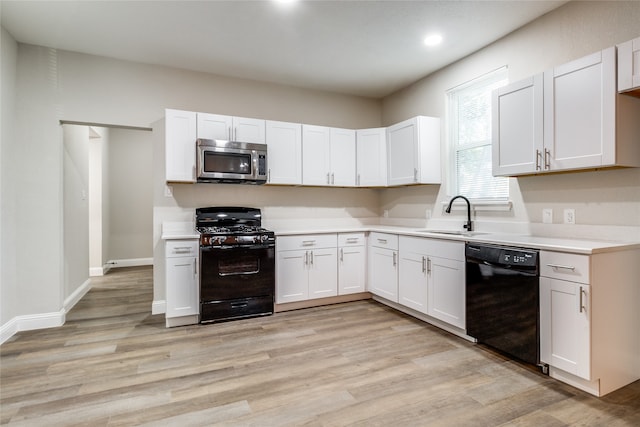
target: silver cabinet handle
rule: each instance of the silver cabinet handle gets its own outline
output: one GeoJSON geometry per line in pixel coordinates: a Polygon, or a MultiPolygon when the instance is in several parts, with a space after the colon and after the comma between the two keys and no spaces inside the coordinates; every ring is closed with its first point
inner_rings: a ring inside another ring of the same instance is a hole
{"type": "Polygon", "coordinates": [[[334,173],[332,171],[331,176],[331,185],[334,185],[335,181],[334,177],[334,173]]]}
{"type": "Polygon", "coordinates": [[[418,172],[417,168],[414,168],[414,182],[417,182],[418,180],[418,172]]]}
{"type": "Polygon", "coordinates": [[[572,266],[568,266],[555,264],[547,264],[547,266],[556,269],[564,269],[574,271],[576,267],[572,266]]]}
{"type": "Polygon", "coordinates": [[[340,261],[343,262],[344,260],[344,251],[342,247],[340,250],[340,261]]]}
{"type": "Polygon", "coordinates": [[[379,243],[383,244],[387,244],[387,240],[385,239],[381,239],[379,238],[377,239],[379,243]]]}
{"type": "Polygon", "coordinates": [[[230,126],[228,129],[228,133],[229,141],[232,141],[232,129],[230,126]]]}
{"type": "Polygon", "coordinates": [[[397,258],[396,260],[397,255],[396,252],[393,252],[393,266],[395,267],[397,264],[397,258]]]}
{"type": "Polygon", "coordinates": [[[271,180],[271,169],[269,168],[268,170],[267,181],[270,182],[271,180]]]}
{"type": "Polygon", "coordinates": [[[579,298],[579,303],[580,307],[579,308],[579,312],[582,313],[584,309],[585,312],[586,310],[586,306],[584,305],[583,298],[583,294],[584,294],[586,298],[586,292],[581,285],[579,288],[580,295],[579,298]]]}
{"type": "Polygon", "coordinates": [[[330,174],[328,171],[326,175],[327,184],[330,184],[330,174]]]}
{"type": "Polygon", "coordinates": [[[427,258],[427,274],[431,275],[431,262],[430,258],[427,258]]]}
{"type": "Polygon", "coordinates": [[[356,186],[357,185],[359,186],[361,182],[361,179],[360,174],[357,174],[356,186]]]}
{"type": "Polygon", "coordinates": [[[545,170],[549,170],[550,168],[550,154],[551,156],[550,150],[546,149],[544,151],[544,164],[545,170]]]}
{"type": "Polygon", "coordinates": [[[302,242],[302,246],[311,246],[315,245],[316,241],[317,240],[305,240],[302,242]]]}
{"type": "Polygon", "coordinates": [[[307,266],[308,264],[308,259],[309,251],[307,251],[305,252],[304,265],[307,266]]]}
{"type": "Polygon", "coordinates": [[[237,140],[237,127],[234,127],[233,134],[234,140],[237,140]]]}
{"type": "Polygon", "coordinates": [[[541,170],[541,159],[542,155],[540,151],[541,150],[536,150],[536,170],[541,170]]]}
{"type": "Polygon", "coordinates": [[[422,273],[425,273],[426,271],[426,259],[423,255],[422,260],[422,273]]]}
{"type": "Polygon", "coordinates": [[[313,251],[310,251],[310,264],[313,265],[314,263],[314,255],[313,251]]]}
{"type": "Polygon", "coordinates": [[[359,239],[357,238],[347,238],[346,241],[346,243],[357,243],[359,239]]]}

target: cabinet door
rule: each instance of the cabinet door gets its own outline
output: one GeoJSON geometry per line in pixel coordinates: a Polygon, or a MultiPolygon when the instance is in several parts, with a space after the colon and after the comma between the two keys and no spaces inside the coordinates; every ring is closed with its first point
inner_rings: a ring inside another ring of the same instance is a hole
{"type": "Polygon", "coordinates": [[[398,302],[398,279],[397,256],[397,251],[374,247],[370,247],[369,252],[369,291],[377,295],[385,298],[394,302],[398,302]]]}
{"type": "Polygon", "coordinates": [[[365,292],[365,281],[366,261],[365,250],[364,246],[357,246],[353,247],[347,246],[338,248],[338,294],[342,295],[361,292],[365,292]]]}
{"type": "Polygon", "coordinates": [[[265,121],[260,119],[237,117],[233,117],[232,130],[232,136],[234,141],[250,143],[258,143],[265,144],[265,121]]]}
{"type": "Polygon", "coordinates": [[[617,46],[618,50],[618,91],[623,92],[640,88],[640,37],[623,43],[617,46]]]}
{"type": "Polygon", "coordinates": [[[616,102],[615,48],[613,47],[544,72],[544,138],[546,161],[549,170],[564,170],[594,167],[615,164],[615,120],[616,102]]]}
{"type": "Polygon", "coordinates": [[[465,312],[466,308],[465,287],[465,262],[434,257],[429,257],[427,261],[428,287],[428,314],[433,317],[462,329],[466,329],[465,312]]]}
{"type": "Polygon", "coordinates": [[[387,129],[388,180],[388,186],[409,184],[416,183],[418,178],[417,162],[419,155],[417,147],[418,132],[416,119],[411,119],[392,126],[387,129]]]}
{"type": "Polygon", "coordinates": [[[165,112],[165,163],[166,181],[173,182],[196,182],[196,112],[166,109],[165,112]]]}
{"type": "Polygon", "coordinates": [[[541,277],[540,282],[540,355],[541,361],[562,370],[590,381],[590,357],[591,353],[590,344],[590,286],[588,285],[541,277]]]}
{"type": "Polygon", "coordinates": [[[542,170],[543,164],[543,74],[538,75],[498,89],[493,92],[492,117],[492,163],[494,176],[509,176],[534,173],[542,170]]]}
{"type": "Polygon", "coordinates": [[[361,186],[387,186],[387,167],[386,144],[386,128],[375,128],[373,129],[365,129],[356,131],[356,153],[357,163],[356,170],[357,176],[356,181],[356,185],[361,186]]]}
{"type": "Polygon", "coordinates": [[[309,252],[309,299],[336,296],[337,294],[337,250],[335,247],[326,249],[315,249],[309,252]]]}
{"type": "Polygon", "coordinates": [[[308,299],[308,271],[307,267],[308,257],[308,251],[283,251],[277,253],[276,274],[276,303],[285,303],[304,300],[308,299]]]}
{"type": "Polygon", "coordinates": [[[302,184],[302,124],[271,121],[266,121],[266,139],[268,151],[268,183],[275,184],[289,184],[298,185],[302,184]]]}
{"type": "Polygon", "coordinates": [[[197,113],[197,138],[220,140],[231,140],[232,138],[231,132],[232,126],[232,117],[230,116],[202,113],[197,113]]]}
{"type": "Polygon", "coordinates": [[[199,314],[199,298],[196,259],[195,257],[176,257],[172,258],[166,258],[166,317],[178,317],[199,314]]]}
{"type": "Polygon", "coordinates": [[[342,186],[356,186],[356,147],[355,130],[345,129],[331,128],[330,135],[330,145],[331,185],[342,186]]]}
{"type": "Polygon", "coordinates": [[[319,126],[303,125],[302,130],[303,134],[302,139],[303,150],[302,148],[303,164],[302,168],[303,176],[303,185],[315,185],[324,186],[330,184],[330,128],[319,126]]]}
{"type": "Polygon", "coordinates": [[[423,313],[427,314],[427,259],[426,255],[414,252],[405,251],[401,248],[400,254],[398,278],[398,302],[403,305],[423,313]]]}

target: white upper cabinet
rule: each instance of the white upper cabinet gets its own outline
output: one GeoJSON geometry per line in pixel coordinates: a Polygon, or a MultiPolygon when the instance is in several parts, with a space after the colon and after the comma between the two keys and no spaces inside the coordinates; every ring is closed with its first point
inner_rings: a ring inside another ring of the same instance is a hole
{"type": "Polygon", "coordinates": [[[330,184],[330,164],[331,160],[330,151],[330,128],[321,126],[305,125],[303,123],[302,130],[303,135],[302,138],[302,157],[303,185],[317,185],[322,186],[330,184]]]}
{"type": "Polygon", "coordinates": [[[302,185],[302,125],[297,123],[292,123],[273,121],[266,121],[266,140],[268,152],[268,184],[277,184],[302,185]]]}
{"type": "Polygon", "coordinates": [[[197,113],[197,137],[199,138],[236,141],[240,142],[257,143],[265,143],[265,121],[258,119],[248,118],[202,113],[197,113]]]}
{"type": "Polygon", "coordinates": [[[414,184],[426,184],[441,183],[440,134],[440,119],[431,117],[418,116],[391,126],[387,130],[388,186],[414,184]]]}
{"type": "Polygon", "coordinates": [[[370,129],[356,130],[356,186],[368,187],[379,186],[383,187],[387,185],[386,128],[374,128],[370,129]]]}
{"type": "Polygon", "coordinates": [[[356,130],[335,128],[331,128],[330,133],[330,157],[331,173],[330,180],[332,185],[349,187],[350,186],[356,186],[356,130]]]}
{"type": "Polygon", "coordinates": [[[640,146],[636,143],[640,135],[640,102],[636,98],[618,95],[616,85],[616,50],[611,47],[544,72],[542,80],[536,76],[494,91],[493,98],[493,174],[507,176],[619,166],[635,167],[640,166],[640,146]]]}
{"type": "Polygon", "coordinates": [[[618,91],[623,92],[637,90],[636,96],[640,96],[640,37],[639,37],[618,45],[618,91]]]}
{"type": "Polygon", "coordinates": [[[544,150],[543,143],[543,75],[539,74],[524,80],[497,89],[493,92],[492,107],[492,163],[494,176],[505,176],[520,174],[530,174],[541,170],[544,150]]]}
{"type": "Polygon", "coordinates": [[[355,186],[355,130],[332,128],[322,126],[302,125],[302,169],[304,185],[334,186],[355,186]]]}
{"type": "Polygon", "coordinates": [[[192,183],[196,182],[196,112],[167,109],[165,111],[165,167],[166,181],[171,182],[181,182],[192,183]]]}

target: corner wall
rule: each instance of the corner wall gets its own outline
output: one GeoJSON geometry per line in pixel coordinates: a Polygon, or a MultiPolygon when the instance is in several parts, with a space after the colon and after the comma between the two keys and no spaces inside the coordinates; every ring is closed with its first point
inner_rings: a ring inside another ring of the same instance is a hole
{"type": "MultiPolygon", "coordinates": [[[[383,100],[383,124],[388,125],[416,115],[446,117],[446,90],[507,64],[509,71],[509,80],[513,82],[550,68],[627,40],[640,36],[640,2],[634,1],[601,2],[571,1],[483,49],[423,79],[383,100]]],[[[640,168],[514,178],[510,179],[510,191],[514,209],[508,212],[479,212],[476,221],[489,223],[496,220],[502,225],[520,226],[537,233],[578,237],[633,239],[640,240],[640,168]],[[563,208],[575,208],[577,226],[561,225],[563,208]],[[555,225],[542,224],[542,208],[553,208],[555,225]]],[[[462,224],[462,215],[443,215],[443,204],[453,196],[447,187],[448,180],[445,175],[442,187],[436,190],[426,187],[407,189],[387,190],[381,198],[381,210],[389,210],[390,220],[425,219],[425,209],[432,209],[434,220],[449,220],[462,224]],[[405,203],[410,194],[411,203],[405,203]]],[[[447,153],[445,120],[443,120],[442,152],[447,153]]],[[[443,165],[443,171],[449,170],[448,165],[443,165]]]]}

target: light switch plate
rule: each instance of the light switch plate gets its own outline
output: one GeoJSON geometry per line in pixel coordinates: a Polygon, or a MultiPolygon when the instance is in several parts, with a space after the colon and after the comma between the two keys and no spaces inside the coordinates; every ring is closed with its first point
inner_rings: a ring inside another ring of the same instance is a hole
{"type": "Polygon", "coordinates": [[[545,208],[542,212],[542,222],[545,223],[549,224],[553,223],[553,210],[549,208],[545,208]]]}

